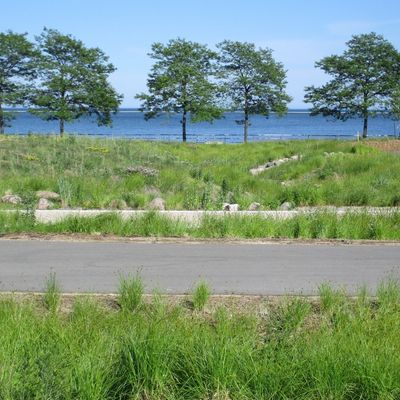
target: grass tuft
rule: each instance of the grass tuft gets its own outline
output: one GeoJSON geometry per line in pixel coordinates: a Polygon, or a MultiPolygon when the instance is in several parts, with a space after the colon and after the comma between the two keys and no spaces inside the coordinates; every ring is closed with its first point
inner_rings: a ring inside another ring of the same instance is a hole
{"type": "Polygon", "coordinates": [[[43,299],[46,309],[52,313],[56,313],[60,305],[61,295],[61,289],[59,284],[57,281],[55,272],[51,272],[46,280],[45,285],[45,291],[43,299]]]}
{"type": "Polygon", "coordinates": [[[131,312],[137,310],[141,305],[143,300],[144,288],[144,284],[141,277],[138,272],[135,276],[124,277],[120,277],[120,281],[118,293],[118,302],[122,310],[131,312]]]}
{"type": "Polygon", "coordinates": [[[192,303],[195,310],[202,311],[205,307],[209,299],[211,294],[211,290],[209,285],[204,281],[202,281],[197,284],[192,294],[192,303]]]}

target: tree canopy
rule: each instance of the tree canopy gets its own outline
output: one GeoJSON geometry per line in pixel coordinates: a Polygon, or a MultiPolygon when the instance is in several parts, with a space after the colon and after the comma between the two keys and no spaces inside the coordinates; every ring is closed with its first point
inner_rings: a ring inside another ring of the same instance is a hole
{"type": "Polygon", "coordinates": [[[52,29],[44,29],[43,33],[37,38],[38,46],[41,53],[38,63],[38,68],[40,72],[40,86],[34,93],[31,100],[34,107],[31,112],[46,120],[58,120],[61,135],[64,131],[64,123],[78,118],[85,115],[95,115],[99,125],[110,125],[112,121],[111,114],[116,112],[123,97],[117,93],[108,81],[109,75],[116,70],[103,51],[98,48],[88,48],[81,41],[52,29]]]}
{"type": "Polygon", "coordinates": [[[139,94],[135,97],[142,100],[141,110],[145,112],[145,119],[153,118],[164,112],[172,112],[181,114],[182,140],[187,141],[187,120],[189,115],[192,122],[211,121],[222,116],[222,110],[217,104],[216,97],[218,89],[217,85],[212,81],[212,77],[215,72],[214,62],[217,56],[215,52],[211,51],[204,45],[178,38],[170,41],[166,44],[156,43],[152,44],[152,50],[149,56],[156,61],[153,65],[147,81],[148,94],[144,93],[139,94]]]}
{"type": "Polygon", "coordinates": [[[9,126],[8,122],[13,118],[13,114],[3,110],[3,105],[11,106],[22,105],[26,102],[30,89],[30,84],[36,73],[35,64],[33,60],[37,54],[32,43],[26,38],[26,34],[18,34],[11,31],[4,33],[0,33],[0,134],[4,133],[6,126],[9,126]]]}
{"type": "Polygon", "coordinates": [[[254,114],[269,115],[271,111],[281,115],[287,112],[287,104],[292,98],[285,92],[286,82],[286,72],[282,64],[274,60],[271,50],[267,48],[263,49],[258,49],[251,43],[232,41],[227,40],[217,45],[220,50],[219,62],[220,66],[220,74],[223,84],[223,90],[227,97],[230,107],[236,110],[243,110],[244,115],[244,119],[236,122],[244,125],[244,142],[248,141],[249,115],[254,114]]]}
{"type": "Polygon", "coordinates": [[[373,33],[352,36],[351,40],[347,42],[347,48],[342,55],[334,55],[326,57],[319,61],[315,65],[333,78],[321,87],[306,87],[305,101],[313,105],[311,112],[312,115],[322,114],[323,116],[332,117],[342,120],[358,117],[363,118],[363,137],[367,137],[368,131],[368,119],[379,113],[388,115],[392,113],[391,107],[394,103],[387,101],[392,98],[394,89],[400,78],[399,68],[400,62],[399,54],[391,43],[386,40],[380,35],[373,33]]]}

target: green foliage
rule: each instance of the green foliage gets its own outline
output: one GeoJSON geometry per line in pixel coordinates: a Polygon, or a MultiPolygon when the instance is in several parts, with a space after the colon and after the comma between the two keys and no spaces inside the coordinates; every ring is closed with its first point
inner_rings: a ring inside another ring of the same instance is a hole
{"type": "Polygon", "coordinates": [[[108,81],[108,77],[116,68],[108,61],[108,57],[98,48],[87,48],[81,41],[74,38],[70,35],[64,35],[55,30],[45,28],[42,34],[37,38],[38,46],[41,53],[38,63],[41,78],[40,87],[32,96],[31,101],[35,107],[29,111],[46,120],[57,120],[60,124],[60,134],[64,133],[64,122],[71,121],[85,115],[95,115],[99,125],[111,125],[111,113],[118,111],[122,98],[111,86],[108,81]]]}
{"type": "Polygon", "coordinates": [[[149,94],[141,93],[135,97],[143,101],[141,111],[146,111],[145,119],[153,118],[164,112],[172,112],[182,114],[182,139],[186,142],[186,123],[189,112],[192,122],[211,121],[222,116],[222,111],[216,104],[216,98],[217,86],[210,80],[214,73],[214,62],[217,55],[204,45],[178,38],[170,41],[165,45],[161,43],[153,43],[150,57],[155,60],[147,82],[149,94]]]}
{"type": "Polygon", "coordinates": [[[136,274],[135,276],[127,277],[120,277],[120,282],[118,296],[118,302],[120,306],[123,310],[131,312],[137,310],[141,306],[143,298],[144,290],[144,286],[143,281],[140,275],[136,274]]]}
{"type": "Polygon", "coordinates": [[[389,100],[396,98],[391,95],[399,80],[400,74],[398,67],[400,60],[400,55],[393,45],[381,36],[373,33],[352,36],[351,40],[346,43],[348,47],[342,55],[334,55],[326,57],[316,63],[316,67],[320,68],[326,73],[332,76],[332,80],[317,89],[313,86],[306,88],[305,101],[313,104],[311,112],[313,116],[320,114],[343,120],[350,118],[359,117],[364,119],[363,137],[367,137],[368,123],[368,118],[377,114],[390,115],[384,112],[392,107],[392,113],[396,111],[396,100],[391,105],[389,100]]]}
{"type": "Polygon", "coordinates": [[[35,76],[36,72],[35,59],[37,54],[32,43],[28,41],[25,34],[18,34],[11,31],[4,33],[0,33],[0,134],[4,133],[5,127],[9,126],[9,122],[13,117],[13,113],[3,111],[2,106],[20,106],[26,103],[28,92],[32,90],[31,86],[28,82],[35,76]]]}
{"type": "Polygon", "coordinates": [[[289,95],[284,92],[286,85],[286,72],[282,64],[274,60],[271,50],[267,48],[263,49],[256,49],[255,45],[251,43],[245,43],[226,40],[216,46],[220,49],[219,62],[219,72],[222,79],[223,90],[228,99],[231,108],[235,110],[243,110],[244,114],[244,119],[236,122],[244,125],[244,142],[247,142],[248,129],[249,125],[249,115],[254,114],[259,114],[267,116],[272,110],[282,116],[287,110],[287,103],[292,100],[289,95]]]}
{"type": "Polygon", "coordinates": [[[61,294],[60,287],[57,281],[56,276],[53,271],[48,277],[45,284],[45,291],[43,299],[46,309],[52,313],[54,313],[58,310],[60,303],[61,298],[61,294]]]}
{"type": "Polygon", "coordinates": [[[211,294],[211,290],[209,286],[206,281],[200,281],[196,286],[193,292],[192,296],[192,300],[193,306],[195,310],[202,311],[206,305],[208,301],[211,294]]]}
{"type": "Polygon", "coordinates": [[[0,301],[0,360],[2,367],[0,377],[0,399],[82,399],[105,400],[128,399],[300,399],[396,399],[400,391],[400,336],[400,287],[397,281],[392,280],[381,284],[376,298],[367,296],[364,289],[356,300],[349,298],[345,292],[326,286],[321,299],[289,298],[273,302],[263,299],[253,304],[233,298],[221,302],[219,307],[210,307],[207,313],[193,312],[173,299],[161,307],[159,298],[144,304],[133,313],[110,309],[110,299],[77,297],[69,311],[63,307],[52,313],[44,312],[41,305],[3,295],[0,301]]]}

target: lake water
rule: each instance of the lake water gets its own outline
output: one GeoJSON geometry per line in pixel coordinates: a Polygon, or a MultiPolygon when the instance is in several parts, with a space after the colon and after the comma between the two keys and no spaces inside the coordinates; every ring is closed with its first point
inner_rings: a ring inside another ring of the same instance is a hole
{"type": "MultiPolygon", "coordinates": [[[[255,141],[314,138],[355,138],[358,132],[362,132],[362,119],[352,119],[345,122],[329,120],[321,116],[311,117],[308,112],[292,110],[284,118],[271,115],[268,119],[262,116],[252,116],[249,132],[249,141],[255,141]]],[[[130,138],[135,139],[177,141],[181,141],[180,115],[165,115],[145,122],[142,112],[134,110],[121,110],[113,119],[113,127],[98,127],[93,118],[83,118],[72,123],[66,123],[65,128],[66,132],[73,134],[130,138]]],[[[195,142],[218,141],[236,143],[243,141],[243,127],[235,122],[243,118],[241,112],[230,112],[225,114],[223,119],[217,120],[212,123],[188,123],[188,141],[195,142]]],[[[16,115],[16,119],[12,121],[12,127],[6,129],[6,133],[19,134],[33,133],[44,134],[58,133],[58,121],[46,122],[24,111],[18,111],[16,115]]],[[[400,134],[400,124],[390,119],[379,116],[369,120],[369,136],[391,136],[400,134]]]]}

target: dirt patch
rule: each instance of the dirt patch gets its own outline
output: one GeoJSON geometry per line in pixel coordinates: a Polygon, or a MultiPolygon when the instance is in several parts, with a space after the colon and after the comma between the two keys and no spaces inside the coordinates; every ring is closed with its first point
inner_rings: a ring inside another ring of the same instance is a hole
{"type": "Polygon", "coordinates": [[[383,151],[400,154],[400,140],[394,139],[390,140],[380,140],[366,141],[365,144],[372,147],[377,148],[383,151]]]}

